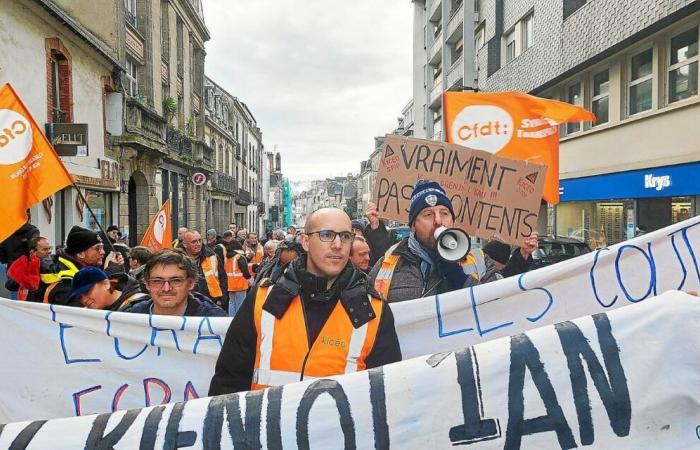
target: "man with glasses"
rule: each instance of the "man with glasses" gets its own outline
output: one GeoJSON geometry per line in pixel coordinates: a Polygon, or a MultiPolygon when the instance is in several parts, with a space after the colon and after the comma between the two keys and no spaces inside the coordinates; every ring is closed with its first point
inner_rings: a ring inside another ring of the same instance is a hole
{"type": "Polygon", "coordinates": [[[195,261],[198,269],[199,275],[196,279],[196,284],[193,290],[209,298],[217,304],[226,309],[228,308],[227,285],[228,281],[224,261],[208,247],[203,245],[202,237],[199,232],[191,230],[183,235],[182,247],[187,255],[195,261]]]}
{"type": "Polygon", "coordinates": [[[300,241],[306,253],[291,262],[277,280],[263,280],[250,291],[243,305],[231,323],[210,385],[209,396],[281,385],[297,381],[344,374],[379,366],[401,360],[401,354],[391,311],[367,282],[365,277],[348,260],[354,237],[349,216],[338,208],[324,208],[311,213],[300,241]]]}
{"type": "MultiPolygon", "coordinates": [[[[103,267],[103,261],[105,257],[105,250],[104,245],[96,232],[75,225],[67,235],[65,248],[57,250],[55,258],[55,266],[51,273],[41,274],[40,297],[42,302],[47,303],[82,307],[79,301],[69,297],[72,279],[79,270],[84,267],[103,267]]],[[[124,273],[124,260],[119,252],[111,252],[108,257],[105,266],[108,274],[124,273]]]]}
{"type": "Polygon", "coordinates": [[[130,305],[123,311],[127,312],[179,316],[226,316],[226,312],[201,293],[191,291],[196,284],[198,269],[194,261],[179,251],[168,249],[162,249],[153,254],[146,264],[144,272],[145,283],[151,297],[130,305]]]}

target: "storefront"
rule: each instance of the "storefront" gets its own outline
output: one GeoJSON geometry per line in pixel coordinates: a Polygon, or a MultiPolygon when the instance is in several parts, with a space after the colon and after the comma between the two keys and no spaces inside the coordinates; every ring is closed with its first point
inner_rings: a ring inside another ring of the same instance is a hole
{"type": "Polygon", "coordinates": [[[633,237],[638,234],[656,230],[697,215],[700,211],[700,162],[690,163],[562,180],[560,184],[560,195],[561,203],[556,207],[555,228],[557,235],[578,238],[588,243],[593,248],[611,245],[633,237]]]}

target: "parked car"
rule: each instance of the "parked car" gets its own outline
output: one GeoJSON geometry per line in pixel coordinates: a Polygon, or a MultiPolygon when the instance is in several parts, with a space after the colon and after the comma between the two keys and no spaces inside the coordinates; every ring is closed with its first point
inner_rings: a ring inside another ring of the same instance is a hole
{"type": "Polygon", "coordinates": [[[394,242],[398,242],[409,235],[411,232],[410,227],[406,226],[396,226],[398,227],[393,227],[388,230],[391,232],[394,239],[394,242]]]}
{"type": "Polygon", "coordinates": [[[586,243],[576,239],[558,236],[544,236],[539,238],[539,248],[532,253],[533,261],[531,270],[557,263],[581,255],[591,252],[591,250],[586,243]]]}

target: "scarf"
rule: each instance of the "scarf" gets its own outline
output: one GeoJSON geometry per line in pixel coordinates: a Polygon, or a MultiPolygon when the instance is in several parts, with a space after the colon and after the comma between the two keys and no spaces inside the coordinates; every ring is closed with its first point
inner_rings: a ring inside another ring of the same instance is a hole
{"type": "Polygon", "coordinates": [[[435,262],[439,257],[436,252],[423,246],[415,237],[414,232],[409,235],[408,243],[409,249],[412,253],[420,258],[420,269],[424,280],[426,283],[430,276],[432,268],[436,266],[435,262]]]}

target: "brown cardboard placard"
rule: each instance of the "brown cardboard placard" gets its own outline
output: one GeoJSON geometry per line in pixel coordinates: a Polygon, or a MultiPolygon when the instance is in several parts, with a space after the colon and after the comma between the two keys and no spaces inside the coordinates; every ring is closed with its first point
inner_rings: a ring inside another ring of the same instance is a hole
{"type": "Polygon", "coordinates": [[[456,218],[454,223],[471,235],[486,239],[497,239],[512,245],[521,245],[525,237],[536,231],[547,166],[495,156],[488,152],[470,149],[458,145],[392,135],[387,135],[384,141],[377,178],[374,187],[372,200],[376,202],[380,218],[407,222],[412,190],[416,180],[425,179],[437,181],[446,191],[451,200],[456,218]]]}

